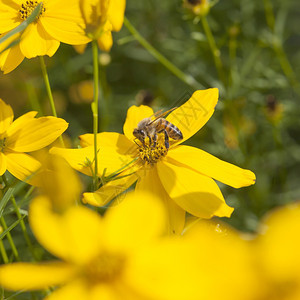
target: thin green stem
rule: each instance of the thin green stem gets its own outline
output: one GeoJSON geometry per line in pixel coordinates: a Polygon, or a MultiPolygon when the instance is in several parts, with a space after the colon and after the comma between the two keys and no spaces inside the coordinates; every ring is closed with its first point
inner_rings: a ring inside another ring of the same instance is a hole
{"type": "MultiPolygon", "coordinates": [[[[43,77],[45,83],[46,89],[49,99],[52,112],[53,116],[57,118],[57,114],[53,97],[51,88],[49,79],[45,62],[43,56],[40,56],[40,61],[43,77]]],[[[64,143],[61,135],[59,138],[62,147],[64,147],[64,143]]]]}
{"type": "Polygon", "coordinates": [[[99,98],[99,74],[98,53],[98,48],[97,41],[93,39],[92,44],[93,59],[94,89],[94,100],[92,104],[93,122],[94,144],[94,160],[95,166],[94,171],[93,182],[94,190],[96,190],[98,185],[98,149],[97,144],[98,124],[99,120],[98,122],[99,116],[98,118],[99,104],[98,102],[99,98]]]}
{"type": "Polygon", "coordinates": [[[188,85],[194,88],[198,89],[202,89],[205,87],[197,81],[193,76],[186,74],[183,72],[170,61],[165,57],[158,51],[144,38],[142,36],[125,16],[124,20],[124,24],[127,28],[129,31],[142,46],[154,57],[163,65],[177,77],[188,85]]]}
{"type": "Polygon", "coordinates": [[[220,56],[220,51],[217,46],[211,30],[208,22],[207,21],[206,16],[202,16],[201,19],[202,25],[204,29],[205,34],[207,38],[209,45],[213,55],[215,65],[220,79],[223,83],[224,84],[226,84],[225,79],[223,68],[223,65],[220,56]]]}
{"type": "Polygon", "coordinates": [[[9,263],[8,257],[2,240],[1,238],[0,243],[0,249],[1,255],[3,259],[3,261],[5,264],[9,263]]]}
{"type": "MultiPolygon", "coordinates": [[[[8,241],[11,247],[13,253],[17,261],[20,261],[20,258],[18,252],[11,235],[10,232],[7,232],[6,236],[7,236],[8,241]]],[[[1,224],[4,230],[6,230],[8,228],[5,221],[4,217],[2,216],[0,219],[1,224]]]]}
{"type": "Polygon", "coordinates": [[[294,71],[287,57],[282,44],[281,38],[276,34],[275,25],[275,19],[272,4],[270,0],[264,0],[264,5],[265,13],[267,24],[273,34],[272,45],[283,72],[288,79],[290,83],[294,88],[296,92],[300,95],[300,84],[297,79],[294,71]]]}

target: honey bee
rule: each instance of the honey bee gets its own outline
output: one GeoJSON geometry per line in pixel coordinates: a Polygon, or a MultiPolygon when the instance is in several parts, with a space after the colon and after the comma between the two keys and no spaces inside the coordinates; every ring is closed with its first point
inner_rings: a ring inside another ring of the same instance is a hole
{"type": "Polygon", "coordinates": [[[159,133],[164,133],[164,139],[165,147],[168,151],[169,147],[169,138],[176,140],[180,140],[184,138],[179,128],[162,117],[176,108],[174,108],[166,112],[162,113],[159,111],[155,113],[155,114],[147,118],[145,118],[138,123],[137,128],[134,129],[133,134],[137,139],[141,141],[145,147],[145,140],[148,136],[149,141],[149,145],[154,148],[156,147],[157,139],[159,133]],[[156,118],[152,121],[153,116],[156,118]]]}

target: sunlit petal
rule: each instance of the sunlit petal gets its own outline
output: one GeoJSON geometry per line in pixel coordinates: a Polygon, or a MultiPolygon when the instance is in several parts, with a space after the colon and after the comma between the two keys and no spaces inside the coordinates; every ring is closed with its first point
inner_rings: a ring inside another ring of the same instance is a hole
{"type": "Polygon", "coordinates": [[[114,202],[116,205],[124,199],[124,195],[122,195],[125,191],[137,181],[139,177],[136,172],[140,167],[136,165],[132,166],[132,167],[125,170],[117,176],[120,178],[112,180],[105,184],[100,188],[96,191],[92,193],[83,193],[83,202],[88,203],[95,206],[103,206],[109,203],[113,198],[117,197],[114,202]]]}
{"type": "Polygon", "coordinates": [[[30,213],[29,215],[30,225],[38,241],[49,251],[53,254],[67,261],[81,265],[94,258],[99,252],[102,245],[101,239],[102,233],[102,225],[101,218],[94,212],[82,206],[76,206],[72,207],[63,215],[56,214],[52,210],[50,202],[46,197],[36,197],[30,207],[30,213]]]}
{"type": "Polygon", "coordinates": [[[111,31],[106,31],[101,34],[101,35],[97,40],[98,45],[100,49],[107,52],[110,51],[111,48],[113,44],[113,40],[111,31]]]}
{"type": "Polygon", "coordinates": [[[0,152],[0,176],[2,176],[5,172],[7,168],[6,158],[3,152],[0,152]]]}
{"type": "Polygon", "coordinates": [[[75,269],[70,265],[65,263],[55,262],[50,262],[48,263],[31,264],[27,263],[18,263],[3,265],[0,268],[0,285],[6,289],[17,290],[25,290],[42,289],[54,285],[62,284],[69,280],[75,273],[75,269]]]}
{"type": "Polygon", "coordinates": [[[38,150],[50,144],[58,138],[68,127],[68,123],[64,120],[59,118],[51,117],[42,117],[40,118],[36,118],[29,120],[25,123],[25,122],[16,129],[12,133],[8,131],[7,143],[7,147],[15,151],[22,152],[29,152],[38,150]]]}
{"type": "Polygon", "coordinates": [[[26,180],[31,184],[37,184],[35,181],[34,177],[32,178],[27,178],[30,177],[40,169],[41,165],[36,159],[29,155],[24,153],[20,153],[11,151],[6,151],[5,153],[7,164],[7,170],[18,179],[23,181],[26,180]]]}
{"type": "Polygon", "coordinates": [[[249,170],[243,169],[238,167],[234,165],[221,160],[210,154],[204,151],[194,147],[186,146],[179,146],[174,148],[168,153],[168,157],[172,158],[185,166],[185,167],[190,168],[200,173],[213,178],[221,182],[231,186],[235,188],[238,188],[251,185],[255,183],[255,174],[249,170]]]}
{"type": "Polygon", "coordinates": [[[171,198],[181,207],[188,212],[195,216],[205,218],[209,218],[216,216],[224,217],[225,216],[229,217],[234,209],[226,204],[221,192],[214,180],[208,177],[198,173],[188,168],[176,165],[166,161],[157,163],[158,174],[165,189],[171,198]]]}
{"type": "Polygon", "coordinates": [[[136,185],[135,191],[140,193],[143,192],[148,192],[152,194],[161,200],[165,207],[167,219],[166,230],[169,233],[181,234],[184,227],[185,221],[185,211],[172,200],[167,193],[164,188],[158,176],[156,167],[150,167],[146,169],[141,169],[137,174],[139,178],[136,185]]]}
{"type": "Polygon", "coordinates": [[[119,205],[112,207],[107,213],[104,221],[105,223],[105,234],[106,240],[110,246],[118,248],[121,247],[131,249],[135,249],[154,239],[155,239],[163,233],[165,226],[165,212],[161,203],[155,195],[144,192],[139,193],[137,192],[127,194],[126,201],[122,201],[119,205]]]}
{"type": "Polygon", "coordinates": [[[211,88],[213,89],[199,90],[195,91],[189,100],[169,114],[166,119],[173,124],[179,128],[183,135],[183,138],[180,143],[188,139],[196,133],[205,125],[212,115],[218,100],[219,92],[217,88],[211,88]]]}
{"type": "Polygon", "coordinates": [[[11,124],[13,120],[14,116],[13,111],[10,105],[6,104],[0,97],[0,135],[4,133],[8,128],[11,124]]]}
{"type": "Polygon", "coordinates": [[[20,43],[20,47],[21,51],[25,57],[29,58],[33,58],[33,57],[46,55],[51,56],[55,53],[61,43],[57,40],[53,39],[44,29],[39,23],[32,23],[27,27],[22,36],[20,43]]]}
{"type": "Polygon", "coordinates": [[[150,107],[142,105],[137,107],[136,105],[132,106],[128,109],[127,114],[126,120],[123,127],[123,131],[125,135],[129,140],[133,141],[135,138],[133,135],[133,131],[137,126],[140,121],[153,115],[153,111],[150,107]]]}
{"type": "Polygon", "coordinates": [[[46,11],[40,19],[41,23],[47,32],[55,39],[65,43],[73,45],[84,44],[91,40],[85,35],[85,27],[83,19],[80,10],[78,1],[69,1],[53,0],[47,2],[46,7],[46,11]]]}
{"type": "Polygon", "coordinates": [[[123,25],[125,8],[126,2],[125,0],[110,0],[107,14],[108,14],[108,18],[113,27],[114,32],[115,31],[119,31],[123,25]]]}
{"type": "Polygon", "coordinates": [[[17,45],[13,47],[0,54],[0,69],[4,72],[2,73],[6,74],[10,72],[16,68],[17,66],[21,64],[24,59],[24,56],[21,51],[19,45],[17,45]]]}

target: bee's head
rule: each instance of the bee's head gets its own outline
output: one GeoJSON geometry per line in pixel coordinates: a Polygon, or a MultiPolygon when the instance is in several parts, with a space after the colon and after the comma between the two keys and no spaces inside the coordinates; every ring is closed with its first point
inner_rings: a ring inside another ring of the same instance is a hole
{"type": "Polygon", "coordinates": [[[142,141],[146,138],[146,134],[144,130],[142,129],[135,128],[133,132],[133,135],[137,138],[142,141]]]}

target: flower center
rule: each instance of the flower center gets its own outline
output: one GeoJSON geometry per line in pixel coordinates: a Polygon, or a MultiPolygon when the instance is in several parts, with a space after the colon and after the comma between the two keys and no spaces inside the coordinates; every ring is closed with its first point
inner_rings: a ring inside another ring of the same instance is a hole
{"type": "MultiPolygon", "coordinates": [[[[30,16],[33,11],[37,6],[40,2],[36,1],[27,1],[21,5],[21,9],[19,10],[21,19],[24,20],[25,20],[30,16]]],[[[39,14],[36,18],[36,22],[40,17],[46,10],[43,3],[42,2],[41,10],[39,14]]]]}
{"type": "Polygon", "coordinates": [[[150,164],[156,163],[159,160],[166,155],[168,151],[165,146],[165,145],[161,143],[157,143],[155,147],[152,146],[154,145],[150,145],[150,146],[146,144],[139,147],[139,154],[141,159],[146,162],[150,164]]]}
{"type": "Polygon", "coordinates": [[[118,254],[106,252],[102,252],[97,259],[92,261],[90,265],[88,265],[85,271],[88,276],[89,282],[97,282],[95,283],[113,281],[118,278],[121,274],[124,268],[125,262],[125,257],[118,254]]]}
{"type": "Polygon", "coordinates": [[[0,152],[4,152],[3,151],[5,147],[6,138],[2,138],[4,139],[0,139],[0,152]]]}

